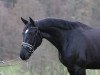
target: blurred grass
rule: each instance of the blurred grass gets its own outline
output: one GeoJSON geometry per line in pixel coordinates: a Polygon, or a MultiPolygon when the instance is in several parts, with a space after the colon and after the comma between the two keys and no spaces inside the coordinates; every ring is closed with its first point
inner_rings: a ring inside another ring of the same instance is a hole
{"type": "MultiPolygon", "coordinates": [[[[21,62],[19,65],[18,60],[16,63],[16,61],[12,63],[8,63],[0,64],[0,75],[69,75],[68,71],[67,71],[66,67],[65,67],[60,63],[56,63],[56,62],[49,64],[48,64],[41,68],[37,68],[37,65],[32,65],[34,64],[30,65],[30,64],[29,62],[28,64],[29,65],[31,66],[27,66],[27,65],[26,63],[25,65],[26,61],[25,63],[21,62]]],[[[87,70],[87,75],[100,75],[100,71],[98,70],[87,70]]]]}
{"type": "Polygon", "coordinates": [[[22,65],[17,62],[14,62],[10,63],[12,62],[8,63],[10,62],[6,63],[0,64],[0,75],[29,75],[29,71],[24,71],[24,69],[22,69],[22,65]],[[18,64],[17,65],[17,63],[18,63],[18,64]]]}
{"type": "Polygon", "coordinates": [[[0,75],[29,75],[29,72],[26,72],[22,70],[20,65],[16,65],[14,66],[8,66],[0,67],[0,75]]]}

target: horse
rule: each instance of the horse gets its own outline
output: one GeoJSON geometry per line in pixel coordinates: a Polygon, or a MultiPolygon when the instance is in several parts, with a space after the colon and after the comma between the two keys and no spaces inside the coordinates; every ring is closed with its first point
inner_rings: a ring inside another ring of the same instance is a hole
{"type": "Polygon", "coordinates": [[[76,22],[73,22],[65,20],[52,18],[48,18],[36,21],[34,21],[30,16],[28,21],[21,17],[21,19],[25,25],[24,29],[23,30],[23,41],[21,45],[20,58],[23,60],[28,60],[34,51],[41,45],[43,38],[47,39],[50,42],[56,47],[58,51],[59,59],[63,65],[67,67],[68,71],[70,74],[71,75],[86,75],[86,69],[100,69],[100,29],[95,29],[80,22],[74,21],[76,22]]]}

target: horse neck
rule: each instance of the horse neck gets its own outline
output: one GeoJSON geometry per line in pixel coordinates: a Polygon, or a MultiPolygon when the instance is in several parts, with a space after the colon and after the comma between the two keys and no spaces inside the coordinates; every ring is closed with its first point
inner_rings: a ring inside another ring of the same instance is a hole
{"type": "Polygon", "coordinates": [[[36,24],[39,28],[42,33],[43,37],[45,38],[53,44],[59,51],[63,48],[63,44],[65,41],[66,40],[70,37],[67,37],[70,35],[69,32],[69,31],[80,27],[81,28],[84,30],[84,29],[88,29],[91,28],[81,23],[75,22],[71,22],[58,19],[44,19],[46,20],[41,20],[36,22],[36,24]],[[67,34],[68,32],[68,35],[67,34]]]}
{"type": "Polygon", "coordinates": [[[52,28],[46,28],[42,33],[43,37],[53,44],[58,50],[59,51],[61,51],[63,48],[63,44],[65,40],[65,37],[63,37],[65,32],[65,31],[55,28],[51,27],[52,28]]]}

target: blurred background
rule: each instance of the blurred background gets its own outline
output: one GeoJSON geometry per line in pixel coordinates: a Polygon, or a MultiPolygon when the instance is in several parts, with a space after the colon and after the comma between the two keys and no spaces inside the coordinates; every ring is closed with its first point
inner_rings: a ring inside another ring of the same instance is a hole
{"type": "MultiPolygon", "coordinates": [[[[48,17],[57,18],[63,19],[71,21],[79,21],[90,26],[94,28],[100,28],[100,0],[0,0],[0,75],[69,75],[69,74],[66,67],[63,66],[60,62],[58,58],[58,54],[57,50],[51,43],[44,39],[42,45],[36,50],[32,56],[27,62],[23,61],[19,58],[20,49],[22,40],[22,32],[24,25],[19,18],[22,17],[28,20],[28,17],[32,17],[34,20],[38,20],[43,19],[48,17]]],[[[87,75],[100,75],[100,71],[98,70],[87,70],[87,75]]]]}

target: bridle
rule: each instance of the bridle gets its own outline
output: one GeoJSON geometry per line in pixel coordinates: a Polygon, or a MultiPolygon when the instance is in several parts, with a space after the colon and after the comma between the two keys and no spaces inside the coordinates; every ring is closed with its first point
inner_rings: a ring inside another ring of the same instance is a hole
{"type": "MultiPolygon", "coordinates": [[[[35,39],[34,45],[28,44],[30,43],[22,42],[21,46],[22,45],[24,47],[28,47],[29,48],[28,52],[31,53],[32,53],[36,50],[34,48],[36,44],[36,40],[35,39]]],[[[30,27],[33,28],[37,28],[37,32],[34,37],[35,37],[39,34],[41,39],[42,39],[42,35],[39,30],[38,27],[30,27]]]]}
{"type": "Polygon", "coordinates": [[[23,41],[21,45],[24,47],[28,47],[29,48],[28,52],[31,53],[32,53],[36,50],[34,50],[34,46],[30,44],[24,42],[23,41]]]}

